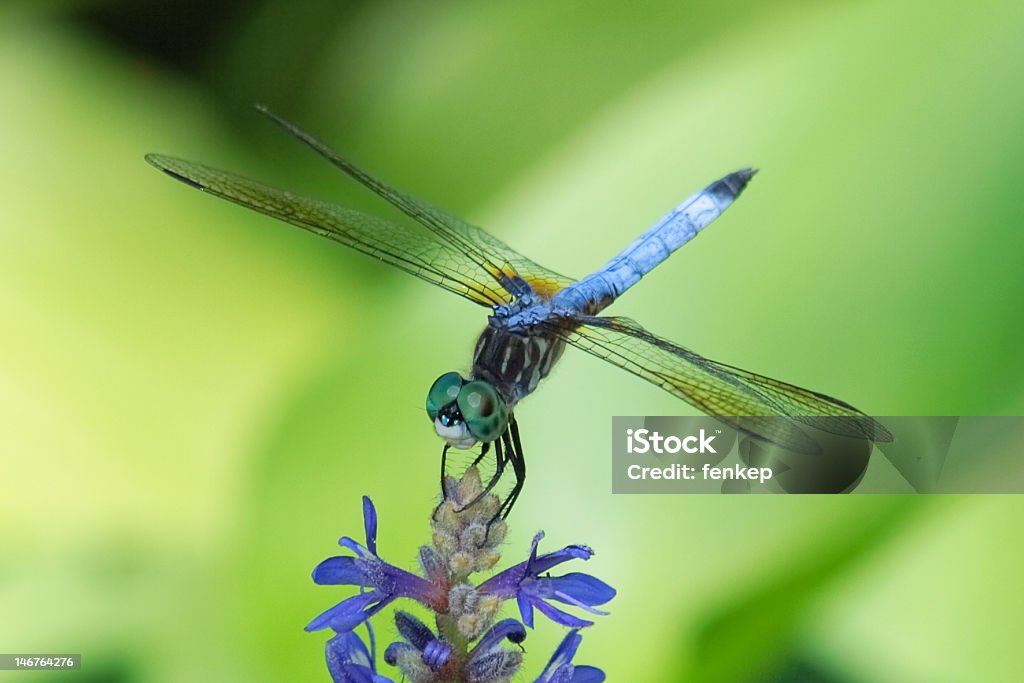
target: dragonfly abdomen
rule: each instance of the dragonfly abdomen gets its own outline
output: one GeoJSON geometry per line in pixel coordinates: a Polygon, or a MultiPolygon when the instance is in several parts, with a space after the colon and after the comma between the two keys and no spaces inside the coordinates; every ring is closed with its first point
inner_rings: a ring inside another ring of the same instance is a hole
{"type": "Polygon", "coordinates": [[[608,305],[712,222],[739,196],[755,172],[753,169],[741,169],[722,178],[685,200],[632,242],[598,271],[565,288],[552,299],[552,306],[563,307],[593,315],[608,305]]]}
{"type": "Polygon", "coordinates": [[[483,379],[493,384],[504,397],[510,410],[520,400],[535,390],[541,380],[545,378],[564,350],[565,342],[554,336],[536,333],[526,334],[514,332],[508,329],[489,324],[480,335],[475,348],[472,374],[474,379],[483,379]]]}

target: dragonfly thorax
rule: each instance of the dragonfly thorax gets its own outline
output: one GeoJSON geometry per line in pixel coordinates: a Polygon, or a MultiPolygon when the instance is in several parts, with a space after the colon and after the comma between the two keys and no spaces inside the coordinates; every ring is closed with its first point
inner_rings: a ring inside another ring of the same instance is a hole
{"type": "Polygon", "coordinates": [[[562,354],[565,343],[555,335],[548,333],[538,326],[521,330],[504,325],[498,325],[491,322],[482,332],[475,347],[472,374],[474,379],[483,380],[494,386],[504,399],[510,412],[517,403],[535,390],[540,381],[548,375],[552,367],[562,354]]]}

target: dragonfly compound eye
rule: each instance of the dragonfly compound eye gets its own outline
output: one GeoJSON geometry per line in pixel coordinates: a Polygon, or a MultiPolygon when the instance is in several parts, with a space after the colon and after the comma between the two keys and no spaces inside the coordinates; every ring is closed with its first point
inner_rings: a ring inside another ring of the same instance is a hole
{"type": "Polygon", "coordinates": [[[457,372],[449,372],[440,376],[433,384],[428,392],[426,403],[426,409],[432,422],[444,407],[457,399],[464,382],[463,378],[457,372]]]}
{"type": "Polygon", "coordinates": [[[483,381],[471,381],[462,386],[457,398],[457,404],[471,434],[481,442],[491,442],[499,438],[508,426],[508,414],[505,401],[491,384],[483,381]]]}

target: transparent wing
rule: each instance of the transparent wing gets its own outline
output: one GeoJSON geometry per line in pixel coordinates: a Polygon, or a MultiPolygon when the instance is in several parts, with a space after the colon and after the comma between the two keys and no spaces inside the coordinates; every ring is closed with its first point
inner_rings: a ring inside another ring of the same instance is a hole
{"type": "Polygon", "coordinates": [[[865,438],[878,442],[893,442],[893,436],[881,423],[848,404],[831,396],[800,387],[775,379],[760,375],[729,365],[706,359],[702,359],[720,370],[739,379],[756,390],[759,394],[789,415],[813,427],[838,435],[865,438]]]}
{"type": "Polygon", "coordinates": [[[344,244],[482,305],[489,306],[508,303],[509,295],[474,258],[466,254],[456,245],[440,241],[430,234],[418,234],[404,227],[373,216],[281,190],[200,164],[162,155],[149,154],[146,160],[172,177],[206,192],[344,244]]]}
{"type": "Polygon", "coordinates": [[[336,167],[417,221],[444,243],[450,243],[466,256],[475,261],[479,267],[512,296],[517,292],[513,280],[517,275],[530,284],[543,299],[548,299],[574,280],[543,267],[524,256],[485,231],[408,194],[401,192],[363,170],[306,132],[262,105],[258,105],[257,109],[286,131],[308,146],[336,167]]]}
{"type": "Polygon", "coordinates": [[[569,343],[651,382],[708,414],[716,416],[740,431],[797,451],[814,453],[818,448],[797,422],[834,434],[877,441],[892,441],[892,435],[877,421],[838,399],[707,359],[694,352],[651,334],[634,321],[624,318],[580,315],[548,325],[569,343]]]}

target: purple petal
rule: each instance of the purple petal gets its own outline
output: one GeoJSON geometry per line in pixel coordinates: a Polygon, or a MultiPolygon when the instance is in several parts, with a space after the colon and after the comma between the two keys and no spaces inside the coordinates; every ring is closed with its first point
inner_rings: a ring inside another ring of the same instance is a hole
{"type": "Polygon", "coordinates": [[[582,573],[572,573],[557,577],[541,577],[536,581],[547,583],[553,590],[551,598],[576,605],[590,607],[596,605],[601,605],[609,601],[616,595],[616,591],[609,585],[592,576],[582,573]]]}
{"type": "Polygon", "coordinates": [[[312,576],[315,583],[322,585],[366,585],[367,581],[362,571],[356,563],[356,558],[344,556],[335,556],[322,561],[313,571],[312,576]]]}
{"type": "Polygon", "coordinates": [[[375,508],[370,498],[363,495],[363,511],[366,546],[372,554],[376,555],[377,517],[375,508]]]}
{"type": "Polygon", "coordinates": [[[336,635],[327,641],[326,648],[327,661],[330,669],[332,661],[339,664],[352,663],[369,666],[370,662],[370,655],[366,646],[360,637],[352,632],[347,632],[336,635]]]}
{"type": "Polygon", "coordinates": [[[530,568],[530,573],[535,576],[547,571],[557,565],[573,559],[580,559],[587,560],[595,554],[588,546],[580,545],[571,545],[566,547],[561,550],[541,556],[531,563],[530,568]]]}
{"type": "Polygon", "coordinates": [[[533,628],[533,618],[532,603],[527,595],[523,594],[519,594],[517,597],[517,604],[519,608],[523,624],[529,628],[533,628]]]}
{"type": "Polygon", "coordinates": [[[326,645],[326,658],[329,671],[335,683],[368,683],[373,681],[373,675],[369,653],[363,641],[355,634],[350,632],[337,635],[329,640],[326,645]]]}
{"type": "Polygon", "coordinates": [[[534,683],[570,683],[573,675],[573,667],[571,662],[582,639],[577,630],[572,630],[565,636],[556,649],[541,675],[534,683]]]}
{"type": "Polygon", "coordinates": [[[584,665],[575,667],[573,675],[571,679],[571,683],[602,683],[606,677],[603,671],[596,667],[584,665]]]}
{"type": "Polygon", "coordinates": [[[352,551],[360,558],[364,558],[370,555],[369,550],[350,537],[346,536],[339,539],[338,544],[352,551]]]}
{"type": "Polygon", "coordinates": [[[571,683],[573,675],[574,669],[573,665],[568,664],[557,669],[550,678],[547,683],[571,683]]]}
{"type": "Polygon", "coordinates": [[[577,630],[573,630],[564,638],[556,649],[540,678],[534,683],[602,683],[605,679],[605,674],[600,669],[590,666],[573,666],[572,661],[582,639],[577,630]]]}
{"type": "Polygon", "coordinates": [[[581,619],[556,608],[540,599],[532,603],[539,611],[553,621],[562,625],[572,628],[581,628],[593,625],[593,622],[581,619]]]}
{"type": "Polygon", "coordinates": [[[545,534],[543,531],[539,531],[532,540],[531,544],[531,548],[530,555],[528,561],[528,565],[532,565],[532,563],[536,560],[537,556],[537,551],[540,541],[544,538],[545,534]]]}
{"type": "Polygon", "coordinates": [[[393,601],[393,596],[380,595],[379,592],[376,597],[379,601],[375,604],[371,604],[365,609],[359,612],[353,611],[336,615],[330,624],[331,628],[337,632],[350,631],[366,621],[393,601]]]}
{"type": "Polygon", "coordinates": [[[305,631],[314,631],[321,630],[329,626],[340,632],[351,630],[356,625],[367,618],[368,614],[363,611],[368,605],[385,596],[376,591],[365,593],[351,597],[335,605],[316,617],[305,627],[305,631]],[[347,628],[338,628],[335,624],[347,624],[351,622],[352,625],[347,628]]]}
{"type": "Polygon", "coordinates": [[[556,669],[571,662],[582,640],[582,636],[576,630],[572,630],[565,636],[556,649],[552,656],[546,669],[556,669]]]}

